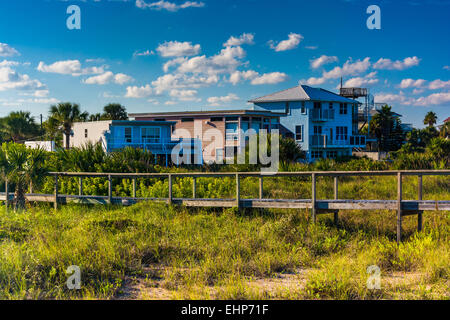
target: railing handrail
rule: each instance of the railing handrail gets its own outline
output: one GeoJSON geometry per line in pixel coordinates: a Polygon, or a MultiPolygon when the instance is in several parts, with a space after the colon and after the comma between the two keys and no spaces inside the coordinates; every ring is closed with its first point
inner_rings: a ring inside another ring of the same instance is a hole
{"type": "Polygon", "coordinates": [[[399,173],[405,176],[438,175],[450,175],[450,170],[386,170],[382,171],[317,171],[283,172],[272,173],[254,172],[207,172],[173,173],[109,173],[87,172],[50,172],[49,176],[70,177],[119,177],[123,178],[130,177],[168,177],[169,175],[175,177],[213,177],[234,176],[238,175],[244,177],[248,176],[257,177],[265,177],[269,176],[278,177],[301,176],[310,176],[314,174],[317,176],[327,176],[331,177],[346,176],[395,176],[399,173]]]}

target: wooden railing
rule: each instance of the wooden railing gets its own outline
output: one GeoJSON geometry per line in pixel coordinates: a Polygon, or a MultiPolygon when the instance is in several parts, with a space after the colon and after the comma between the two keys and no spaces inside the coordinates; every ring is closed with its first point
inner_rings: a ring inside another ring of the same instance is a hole
{"type": "MultiPolygon", "coordinates": [[[[314,172],[281,172],[271,175],[263,174],[258,172],[218,173],[89,173],[67,172],[55,172],[48,174],[54,177],[54,194],[37,194],[31,193],[26,195],[27,200],[31,202],[53,202],[56,210],[59,204],[65,204],[70,202],[90,204],[113,204],[130,205],[142,201],[164,201],[169,204],[175,204],[193,207],[226,207],[249,208],[292,208],[296,209],[305,208],[311,210],[312,219],[315,223],[318,214],[333,213],[335,222],[338,223],[338,214],[340,210],[381,210],[385,209],[397,211],[397,241],[401,242],[402,232],[402,217],[409,215],[418,215],[418,231],[422,230],[422,217],[423,211],[432,210],[450,211],[450,200],[423,200],[423,176],[450,176],[450,170],[415,170],[413,171],[336,171],[314,172]],[[339,198],[339,177],[355,177],[359,176],[395,176],[397,180],[397,196],[395,200],[351,200],[339,198]],[[311,177],[311,199],[264,199],[264,179],[269,177],[311,177]],[[205,177],[234,177],[236,184],[235,199],[198,199],[197,194],[197,179],[205,177]],[[137,198],[137,178],[163,178],[168,179],[168,198],[137,198]],[[83,195],[83,179],[87,177],[103,177],[108,179],[108,196],[83,195]],[[173,178],[192,177],[192,198],[173,198],[173,178]],[[247,199],[241,198],[241,188],[240,180],[247,177],[259,177],[259,199],[247,199]],[[317,198],[316,186],[318,177],[334,177],[334,199],[321,200],[317,198]],[[113,197],[113,178],[133,179],[132,197],[113,197]],[[58,187],[60,177],[79,177],[79,195],[60,195],[58,187]],[[418,176],[417,200],[403,200],[403,180],[403,176],[418,176]]],[[[5,201],[7,207],[13,196],[9,191],[8,183],[6,182],[5,193],[0,193],[0,201],[5,201]]],[[[448,189],[450,193],[450,181],[448,189]]]]}

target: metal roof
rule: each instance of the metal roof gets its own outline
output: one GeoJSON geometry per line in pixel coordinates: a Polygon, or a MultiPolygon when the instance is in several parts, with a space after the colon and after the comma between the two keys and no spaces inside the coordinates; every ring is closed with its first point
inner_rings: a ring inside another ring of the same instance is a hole
{"type": "Polygon", "coordinates": [[[297,101],[320,101],[335,102],[352,103],[356,103],[360,104],[360,102],[355,100],[349,99],[327,90],[320,88],[315,88],[305,85],[300,85],[295,87],[251,100],[249,102],[253,103],[272,102],[297,101]]]}

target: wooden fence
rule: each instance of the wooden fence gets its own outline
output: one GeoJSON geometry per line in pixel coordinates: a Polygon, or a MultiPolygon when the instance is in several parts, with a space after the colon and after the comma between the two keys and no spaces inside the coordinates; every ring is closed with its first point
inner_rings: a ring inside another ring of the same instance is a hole
{"type": "MultiPolygon", "coordinates": [[[[169,204],[174,204],[192,207],[226,207],[249,208],[294,208],[298,209],[305,208],[311,210],[312,219],[315,223],[318,214],[334,213],[334,222],[338,223],[338,214],[340,210],[380,210],[385,209],[397,211],[397,241],[400,242],[402,237],[402,217],[409,215],[418,215],[418,231],[422,230],[422,217],[423,211],[432,210],[450,211],[450,200],[423,200],[423,176],[450,176],[450,170],[415,170],[413,171],[337,171],[315,172],[281,172],[273,175],[251,172],[229,173],[94,173],[59,172],[50,173],[54,178],[54,194],[36,194],[32,192],[26,195],[27,200],[31,202],[53,202],[56,210],[59,204],[65,204],[71,202],[89,204],[112,204],[131,205],[141,201],[163,201],[169,204]],[[339,199],[339,177],[355,177],[356,176],[397,176],[397,198],[393,200],[357,200],[339,199]],[[264,177],[311,177],[311,199],[264,199],[264,177]],[[198,199],[197,194],[197,179],[205,177],[234,177],[236,182],[236,197],[232,199],[198,199]],[[168,179],[168,198],[140,198],[136,197],[137,178],[161,178],[168,179]],[[103,177],[108,179],[108,196],[83,195],[83,179],[87,177],[103,177]],[[259,177],[259,198],[255,199],[241,198],[240,179],[247,177],[259,177]],[[192,178],[192,198],[174,198],[172,190],[174,178],[187,177],[192,178]],[[334,199],[317,199],[316,185],[318,177],[334,177],[334,199]],[[58,181],[59,177],[79,177],[79,195],[64,195],[58,193],[58,181]],[[113,197],[113,178],[133,179],[133,193],[131,197],[113,197]],[[403,200],[403,176],[416,176],[418,180],[417,200],[403,200]]],[[[5,193],[0,193],[0,201],[5,201],[7,208],[14,195],[9,193],[7,181],[5,193]]],[[[447,190],[450,192],[450,182],[447,190]]]]}

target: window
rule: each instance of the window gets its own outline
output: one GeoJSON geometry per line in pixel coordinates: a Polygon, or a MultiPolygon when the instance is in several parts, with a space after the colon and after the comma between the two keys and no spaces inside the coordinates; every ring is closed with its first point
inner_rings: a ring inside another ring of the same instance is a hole
{"type": "Polygon", "coordinates": [[[322,158],[323,153],[322,151],[314,150],[316,151],[312,151],[311,154],[311,158],[314,159],[322,158]]]}
{"type": "Polygon", "coordinates": [[[232,140],[237,141],[239,137],[238,136],[238,123],[226,123],[225,129],[226,135],[226,140],[232,140]]]}
{"type": "Polygon", "coordinates": [[[153,128],[154,127],[150,127],[146,128],[142,128],[141,134],[143,143],[159,143],[160,141],[160,129],[159,127],[153,128]]]}
{"type": "Polygon", "coordinates": [[[166,121],[166,119],[162,118],[157,118],[153,120],[156,121],[162,122],[166,121]]]}
{"type": "Polygon", "coordinates": [[[126,127],[125,130],[125,139],[126,143],[132,143],[132,128],[130,127],[126,127]]]}
{"type": "Polygon", "coordinates": [[[224,154],[224,150],[220,148],[216,149],[216,162],[220,163],[223,162],[224,154]]]}
{"type": "Polygon", "coordinates": [[[301,114],[306,114],[307,113],[306,109],[305,102],[302,102],[301,107],[301,114]]]}
{"type": "Polygon", "coordinates": [[[261,118],[259,117],[252,117],[251,129],[253,129],[256,133],[260,133],[259,132],[261,128],[261,118]]]}
{"type": "Polygon", "coordinates": [[[314,135],[321,135],[322,133],[322,126],[314,126],[314,135]]]}
{"type": "Polygon", "coordinates": [[[321,102],[314,102],[314,109],[321,109],[322,107],[322,106],[321,102]]]}
{"type": "Polygon", "coordinates": [[[225,149],[225,157],[228,158],[233,158],[237,153],[237,147],[231,146],[226,146],[225,149]]]}
{"type": "Polygon", "coordinates": [[[329,109],[333,109],[333,104],[331,101],[329,104],[329,109]]]}
{"type": "Polygon", "coordinates": [[[344,141],[348,139],[348,127],[342,127],[338,126],[337,128],[336,126],[336,140],[344,141]]]}
{"type": "Polygon", "coordinates": [[[303,136],[304,126],[302,125],[300,125],[295,127],[295,140],[299,141],[303,141],[303,136]]]}
{"type": "Polygon", "coordinates": [[[340,109],[339,113],[342,115],[346,115],[347,113],[347,104],[345,103],[341,103],[340,105],[340,109]]]}
{"type": "Polygon", "coordinates": [[[88,129],[85,129],[85,138],[88,138],[88,129]]]}
{"type": "Polygon", "coordinates": [[[233,116],[232,117],[228,117],[227,116],[226,121],[238,121],[238,117],[237,116],[233,116]]]}
{"type": "Polygon", "coordinates": [[[290,114],[290,109],[289,102],[286,102],[285,107],[285,112],[286,114],[290,114]]]}
{"type": "Polygon", "coordinates": [[[337,151],[328,151],[326,152],[327,158],[331,158],[333,159],[337,158],[337,151]]]}
{"type": "Polygon", "coordinates": [[[194,118],[183,118],[182,117],[181,122],[193,122],[194,120],[194,118]]]}
{"type": "Polygon", "coordinates": [[[223,121],[223,117],[211,117],[210,120],[212,122],[221,122],[223,121]]]}

